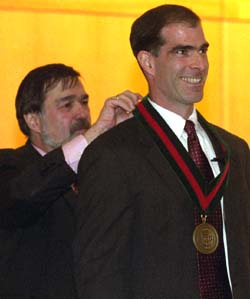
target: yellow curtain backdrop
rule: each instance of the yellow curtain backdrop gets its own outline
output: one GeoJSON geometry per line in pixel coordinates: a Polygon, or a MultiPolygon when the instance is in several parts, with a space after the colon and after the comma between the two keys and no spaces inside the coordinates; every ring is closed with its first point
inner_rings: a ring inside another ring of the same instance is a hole
{"type": "MultiPolygon", "coordinates": [[[[85,86],[90,95],[90,105],[92,113],[92,120],[95,121],[105,98],[118,93],[126,89],[137,91],[143,94],[147,93],[147,87],[144,79],[131,52],[129,44],[129,35],[131,24],[136,17],[149,8],[166,3],[166,1],[148,0],[44,0],[0,0],[0,79],[1,83],[0,96],[1,101],[0,110],[0,147],[18,147],[26,140],[19,131],[15,116],[14,102],[17,89],[22,79],[32,68],[49,63],[60,62],[71,65],[81,72],[85,86]]],[[[203,0],[189,1],[182,0],[167,2],[189,6],[203,18],[203,24],[207,39],[210,44],[209,54],[210,70],[203,101],[198,105],[198,109],[211,121],[240,136],[250,143],[250,100],[247,93],[250,74],[250,0],[203,0]]]]}

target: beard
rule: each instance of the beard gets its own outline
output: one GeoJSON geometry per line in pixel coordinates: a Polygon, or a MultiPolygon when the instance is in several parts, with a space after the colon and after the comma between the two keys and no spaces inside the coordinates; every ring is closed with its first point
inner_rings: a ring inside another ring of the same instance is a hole
{"type": "Polygon", "coordinates": [[[58,148],[69,141],[74,137],[88,130],[91,126],[90,120],[85,118],[86,119],[81,118],[76,120],[72,124],[69,129],[69,134],[62,139],[61,140],[57,140],[52,136],[51,135],[46,125],[46,123],[43,124],[41,132],[41,136],[43,143],[49,146],[53,149],[54,149],[58,148]]]}

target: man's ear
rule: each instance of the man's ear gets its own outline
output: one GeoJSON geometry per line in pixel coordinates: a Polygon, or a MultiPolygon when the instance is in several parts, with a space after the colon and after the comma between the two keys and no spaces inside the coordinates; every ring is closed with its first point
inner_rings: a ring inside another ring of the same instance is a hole
{"type": "Polygon", "coordinates": [[[143,50],[139,52],[137,56],[137,59],[142,69],[145,73],[153,75],[154,73],[154,59],[151,53],[143,50]]]}
{"type": "Polygon", "coordinates": [[[31,131],[38,133],[42,132],[41,131],[41,119],[39,113],[26,113],[28,114],[24,114],[23,116],[27,125],[31,131]]]}

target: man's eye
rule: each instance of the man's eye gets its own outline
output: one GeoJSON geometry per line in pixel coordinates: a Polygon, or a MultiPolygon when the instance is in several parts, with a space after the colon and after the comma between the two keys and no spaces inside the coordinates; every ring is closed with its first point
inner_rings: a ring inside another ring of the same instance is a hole
{"type": "Polygon", "coordinates": [[[199,53],[202,54],[206,54],[208,50],[208,48],[203,48],[199,50],[199,53]]]}
{"type": "Polygon", "coordinates": [[[185,49],[177,49],[176,52],[177,55],[183,55],[187,53],[187,50],[185,49]]]}
{"type": "Polygon", "coordinates": [[[79,102],[83,105],[88,105],[88,100],[87,99],[83,99],[79,102]]]}
{"type": "Polygon", "coordinates": [[[65,102],[63,105],[64,108],[70,108],[72,105],[72,103],[70,102],[65,102]]]}

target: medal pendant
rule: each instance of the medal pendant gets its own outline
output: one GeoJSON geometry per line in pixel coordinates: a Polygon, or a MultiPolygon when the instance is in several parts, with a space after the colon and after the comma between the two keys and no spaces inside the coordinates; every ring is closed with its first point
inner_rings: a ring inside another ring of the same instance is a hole
{"type": "Polygon", "coordinates": [[[197,250],[201,253],[206,254],[210,254],[214,252],[217,248],[219,243],[219,237],[217,232],[214,226],[207,223],[206,222],[207,215],[201,215],[202,221],[202,223],[197,226],[196,227],[193,233],[193,242],[197,250]]]}

